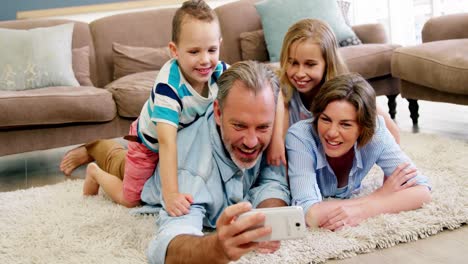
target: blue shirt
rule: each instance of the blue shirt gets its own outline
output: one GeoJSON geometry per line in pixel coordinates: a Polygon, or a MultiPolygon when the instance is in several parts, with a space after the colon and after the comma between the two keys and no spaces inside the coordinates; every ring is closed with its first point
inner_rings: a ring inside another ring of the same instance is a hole
{"type": "MultiPolygon", "coordinates": [[[[178,160],[178,178],[179,192],[193,195],[194,201],[190,208],[190,214],[178,217],[170,217],[165,210],[160,210],[157,222],[159,227],[157,235],[150,244],[147,254],[151,263],[164,263],[167,247],[171,240],[178,235],[183,234],[201,236],[203,226],[214,228],[218,218],[226,207],[242,201],[250,201],[255,208],[264,200],[272,198],[280,199],[289,204],[290,200],[289,189],[285,177],[284,167],[268,166],[266,162],[266,155],[260,158],[253,168],[243,171],[236,166],[226,152],[216,126],[212,105],[207,110],[207,114],[190,126],[180,131],[177,138],[178,160]]],[[[141,196],[142,201],[150,205],[161,205],[163,201],[161,191],[159,164],[154,175],[145,183],[141,196]]]]}
{"type": "MultiPolygon", "coordinates": [[[[293,125],[288,131],[286,138],[286,148],[288,156],[288,176],[289,178],[293,205],[297,205],[303,207],[305,214],[312,205],[321,201],[323,197],[349,198],[354,193],[358,192],[362,181],[372,167],[376,164],[383,170],[385,177],[390,176],[397,166],[405,162],[410,163],[410,167],[415,167],[411,160],[400,148],[386,127],[383,118],[379,116],[376,126],[376,131],[371,141],[364,146],[360,148],[355,143],[354,147],[355,155],[346,188],[337,189],[337,178],[328,162],[320,140],[313,128],[312,119],[304,120],[293,125]]],[[[415,176],[418,185],[425,185],[430,188],[427,178],[419,173],[415,176]]]]}

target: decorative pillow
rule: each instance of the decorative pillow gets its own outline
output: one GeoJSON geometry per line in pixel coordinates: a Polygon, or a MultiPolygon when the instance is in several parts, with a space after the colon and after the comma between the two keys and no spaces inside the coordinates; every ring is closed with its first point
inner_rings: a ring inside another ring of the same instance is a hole
{"type": "Polygon", "coordinates": [[[127,75],[139,72],[159,70],[164,64],[166,62],[171,58],[169,48],[167,47],[158,48],[142,47],[129,46],[113,42],[113,45],[114,79],[115,80],[127,75]]]}
{"type": "Polygon", "coordinates": [[[243,60],[254,60],[262,62],[269,60],[269,55],[266,46],[264,34],[263,30],[257,30],[250,32],[242,32],[240,35],[240,39],[241,55],[243,60]]]}
{"type": "Polygon", "coordinates": [[[76,48],[72,50],[72,66],[75,76],[77,80],[81,86],[94,86],[90,78],[90,74],[89,53],[89,46],[84,46],[80,48],[76,48]]]}
{"type": "Polygon", "coordinates": [[[74,75],[72,67],[72,43],[73,23],[69,23],[51,27],[28,29],[30,30],[20,30],[0,28],[0,89],[5,90],[22,90],[53,86],[80,86],[74,75]]]}
{"type": "Polygon", "coordinates": [[[324,0],[266,0],[254,4],[261,18],[263,28],[268,51],[270,56],[270,61],[279,61],[280,54],[283,38],[289,27],[300,19],[309,18],[313,18],[320,19],[327,22],[334,32],[339,43],[345,39],[357,37],[353,31],[346,23],[336,1],[324,0]]]}
{"type": "Polygon", "coordinates": [[[347,1],[339,0],[337,2],[337,3],[339,7],[344,19],[346,24],[349,26],[351,26],[351,24],[349,18],[349,8],[351,3],[347,1]]]}

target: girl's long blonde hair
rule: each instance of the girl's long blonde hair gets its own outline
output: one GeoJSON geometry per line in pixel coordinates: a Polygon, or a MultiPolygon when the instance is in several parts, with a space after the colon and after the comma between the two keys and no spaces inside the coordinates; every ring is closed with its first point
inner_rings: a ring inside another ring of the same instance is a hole
{"type": "Polygon", "coordinates": [[[288,66],[289,50],[292,44],[298,41],[302,42],[307,40],[311,40],[320,46],[321,52],[326,64],[326,67],[324,75],[322,79],[322,83],[338,75],[348,72],[347,66],[344,63],[338,51],[338,46],[336,36],[326,22],[316,19],[304,19],[297,22],[290,27],[285,35],[280,56],[280,65],[279,76],[285,103],[289,103],[291,99],[294,89],[295,89],[289,80],[286,71],[288,66]]]}

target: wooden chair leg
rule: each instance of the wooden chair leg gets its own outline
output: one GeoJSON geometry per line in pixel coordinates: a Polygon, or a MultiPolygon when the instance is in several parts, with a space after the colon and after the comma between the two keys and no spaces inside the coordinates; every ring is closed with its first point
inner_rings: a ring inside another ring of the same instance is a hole
{"type": "Polygon", "coordinates": [[[395,119],[396,113],[396,104],[397,106],[396,99],[397,95],[387,95],[388,101],[388,103],[389,113],[392,119],[395,119]]]}
{"type": "Polygon", "coordinates": [[[418,113],[419,107],[418,103],[416,99],[407,99],[409,103],[409,108],[410,114],[411,120],[412,118],[413,125],[417,125],[418,123],[418,119],[419,115],[418,113]]]}

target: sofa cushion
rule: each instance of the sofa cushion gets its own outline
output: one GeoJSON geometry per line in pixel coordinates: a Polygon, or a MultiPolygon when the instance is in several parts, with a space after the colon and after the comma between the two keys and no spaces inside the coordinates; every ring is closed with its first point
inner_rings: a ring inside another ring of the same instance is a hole
{"type": "Polygon", "coordinates": [[[266,46],[263,30],[255,30],[257,31],[245,32],[240,34],[240,44],[242,60],[254,60],[262,62],[269,60],[269,55],[266,46]]]}
{"type": "Polygon", "coordinates": [[[76,48],[72,50],[72,66],[74,73],[75,76],[77,80],[81,86],[94,86],[91,80],[90,73],[90,66],[89,55],[90,49],[89,51],[89,46],[84,46],[80,48],[76,48]]]}
{"type": "Polygon", "coordinates": [[[53,125],[83,122],[103,122],[112,120],[116,115],[116,108],[111,94],[108,90],[85,86],[81,87],[70,87],[58,86],[22,91],[0,91],[0,128],[6,128],[37,125],[53,125]]]}
{"type": "Polygon", "coordinates": [[[72,43],[73,23],[69,23],[51,27],[37,28],[26,30],[21,30],[0,28],[0,70],[0,89],[5,90],[22,90],[53,86],[78,86],[79,84],[74,75],[72,67],[72,43]]]}
{"type": "Polygon", "coordinates": [[[390,44],[364,44],[360,45],[352,46],[338,48],[345,62],[351,72],[357,72],[367,79],[384,76],[391,74],[391,58],[394,50],[401,46],[390,44]]]}
{"type": "Polygon", "coordinates": [[[139,47],[124,45],[117,43],[113,43],[114,76],[114,81],[124,76],[135,73],[141,72],[158,70],[171,58],[169,48],[167,47],[156,48],[146,47],[139,47]]]}
{"type": "Polygon", "coordinates": [[[256,9],[260,15],[267,45],[267,48],[270,56],[270,60],[274,62],[279,60],[283,38],[289,27],[300,19],[309,18],[313,18],[320,19],[328,23],[337,37],[339,44],[344,40],[357,38],[352,29],[346,24],[340,9],[336,1],[322,0],[310,0],[306,1],[300,0],[265,0],[255,4],[256,9]]]}
{"type": "Polygon", "coordinates": [[[444,40],[424,43],[419,45],[399,48],[395,52],[392,59],[392,71],[393,75],[405,81],[432,88],[439,91],[464,95],[468,95],[468,39],[453,39],[451,40],[444,40]]]}
{"type": "Polygon", "coordinates": [[[149,97],[156,77],[159,71],[146,71],[125,76],[106,85],[105,88],[111,92],[117,105],[117,109],[120,116],[130,118],[134,118],[139,116],[143,105],[149,97]]]}

